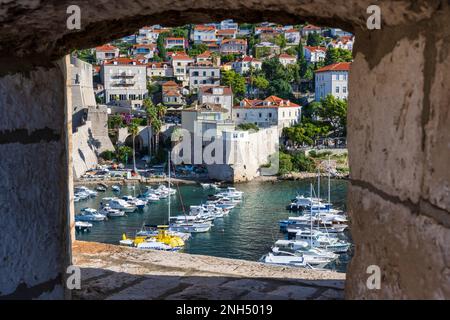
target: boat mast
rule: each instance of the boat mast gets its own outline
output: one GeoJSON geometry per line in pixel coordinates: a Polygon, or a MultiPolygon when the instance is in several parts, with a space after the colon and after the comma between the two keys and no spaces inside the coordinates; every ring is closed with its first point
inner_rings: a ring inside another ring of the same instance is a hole
{"type": "Polygon", "coordinates": [[[168,154],[168,187],[169,189],[168,194],[169,192],[168,200],[168,224],[170,224],[171,208],[171,196],[170,192],[171,182],[171,168],[170,170],[171,162],[171,154],[169,149],[168,154]]]}
{"type": "MultiPolygon", "coordinates": [[[[312,242],[313,227],[312,216],[312,211],[313,203],[311,203],[310,208],[310,245],[311,249],[313,247],[312,242]]],[[[311,201],[313,198],[313,185],[311,182],[310,187],[310,195],[311,201]]]]}
{"type": "Polygon", "coordinates": [[[328,212],[330,211],[331,197],[331,189],[330,185],[331,177],[331,169],[330,158],[330,154],[328,157],[328,212]]]}

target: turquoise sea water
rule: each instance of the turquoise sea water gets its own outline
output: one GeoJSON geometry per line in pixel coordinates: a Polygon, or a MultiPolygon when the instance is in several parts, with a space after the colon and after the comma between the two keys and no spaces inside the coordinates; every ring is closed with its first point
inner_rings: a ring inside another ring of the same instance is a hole
{"type": "MultiPolygon", "coordinates": [[[[297,214],[284,209],[299,192],[309,196],[310,183],[314,180],[304,180],[300,181],[252,182],[234,186],[245,193],[242,203],[232,210],[229,215],[221,219],[216,219],[212,228],[208,233],[195,234],[187,242],[182,252],[256,261],[264,254],[268,252],[275,241],[285,237],[279,230],[278,221],[297,214]]],[[[168,199],[163,199],[146,207],[143,211],[129,214],[127,217],[113,218],[103,222],[93,222],[94,226],[89,233],[77,234],[77,239],[81,240],[117,244],[124,232],[131,237],[139,230],[143,224],[167,224],[168,210],[168,199]]],[[[199,185],[184,185],[179,187],[181,198],[177,195],[172,197],[171,204],[171,215],[182,215],[182,204],[188,211],[189,205],[197,205],[206,201],[208,195],[214,192],[210,190],[205,190],[199,185]]],[[[343,180],[331,180],[331,200],[335,208],[345,209],[347,189],[347,182],[343,180]]],[[[83,206],[98,209],[102,197],[113,196],[112,192],[108,190],[94,198],[74,204],[77,214],[83,206]]],[[[331,268],[345,272],[350,256],[344,253],[339,260],[338,264],[331,268]]],[[[137,185],[134,192],[132,185],[122,187],[121,195],[139,195],[139,189],[145,187],[137,185]]],[[[325,179],[321,187],[321,198],[327,198],[327,185],[325,179]]],[[[342,237],[349,237],[348,233],[342,237]]]]}

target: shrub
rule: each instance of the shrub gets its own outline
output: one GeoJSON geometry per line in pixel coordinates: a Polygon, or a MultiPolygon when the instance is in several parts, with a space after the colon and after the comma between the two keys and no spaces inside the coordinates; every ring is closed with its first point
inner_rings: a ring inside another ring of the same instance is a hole
{"type": "Polygon", "coordinates": [[[286,153],[280,152],[279,155],[279,174],[285,174],[293,171],[292,156],[286,153]]]}
{"type": "Polygon", "coordinates": [[[292,160],[293,167],[295,171],[304,172],[314,172],[316,168],[314,160],[312,158],[308,157],[302,152],[298,152],[292,156],[292,160]]]}
{"type": "Polygon", "coordinates": [[[103,152],[99,155],[102,159],[103,159],[107,161],[109,161],[113,160],[115,156],[115,152],[113,151],[107,150],[103,152]]]}
{"type": "Polygon", "coordinates": [[[248,131],[250,130],[259,131],[259,127],[255,124],[253,123],[244,123],[240,124],[236,127],[240,130],[248,131]]]}

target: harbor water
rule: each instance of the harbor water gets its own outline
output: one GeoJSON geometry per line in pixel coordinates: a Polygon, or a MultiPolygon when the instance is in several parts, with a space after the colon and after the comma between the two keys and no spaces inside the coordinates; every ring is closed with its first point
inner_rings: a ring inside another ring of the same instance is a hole
{"type": "MultiPolygon", "coordinates": [[[[318,183],[312,180],[295,181],[253,182],[235,185],[237,189],[244,192],[243,201],[224,218],[215,220],[214,225],[209,232],[195,234],[187,241],[183,252],[187,253],[256,261],[269,251],[276,240],[285,238],[284,234],[280,232],[278,221],[299,214],[287,211],[286,207],[297,194],[303,194],[309,197],[310,183],[318,183]]],[[[157,202],[149,204],[144,210],[131,213],[126,217],[111,218],[107,221],[101,222],[92,222],[93,226],[90,232],[76,234],[78,240],[91,241],[113,244],[118,244],[124,232],[130,237],[134,237],[135,233],[140,230],[143,224],[167,224],[168,216],[168,199],[162,199],[157,202]]],[[[208,195],[214,193],[213,189],[204,189],[198,184],[193,185],[171,186],[178,190],[177,194],[171,197],[171,216],[183,215],[183,206],[188,213],[190,205],[197,205],[206,202],[208,195]]],[[[79,213],[81,209],[87,207],[98,209],[103,197],[131,195],[137,195],[145,190],[145,185],[134,185],[123,185],[120,193],[113,193],[110,188],[105,192],[99,192],[98,196],[75,204],[75,212],[79,213]]],[[[334,208],[345,210],[345,206],[347,190],[347,180],[331,180],[331,200],[334,208]]],[[[337,263],[330,268],[344,273],[351,255],[342,253],[337,263]]],[[[321,187],[321,197],[326,199],[328,195],[328,185],[324,180],[321,187]]],[[[349,232],[339,236],[349,238],[349,232]]]]}

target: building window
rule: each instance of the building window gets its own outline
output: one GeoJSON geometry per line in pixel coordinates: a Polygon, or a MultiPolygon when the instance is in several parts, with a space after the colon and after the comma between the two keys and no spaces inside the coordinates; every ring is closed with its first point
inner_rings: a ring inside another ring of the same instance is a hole
{"type": "Polygon", "coordinates": [[[263,117],[262,116],[262,113],[259,113],[259,118],[263,117]]]}
{"type": "Polygon", "coordinates": [[[343,93],[347,93],[347,88],[345,85],[343,88],[343,93]]]}
{"type": "Polygon", "coordinates": [[[236,113],[236,117],[239,118],[239,113],[236,113]]]}
{"type": "Polygon", "coordinates": [[[269,118],[272,118],[272,113],[270,113],[268,114],[269,118]]]}
{"type": "Polygon", "coordinates": [[[339,93],[339,87],[337,85],[336,89],[336,93],[339,93]]]}
{"type": "Polygon", "coordinates": [[[197,80],[193,80],[193,82],[195,85],[199,83],[198,82],[197,80]]]}

